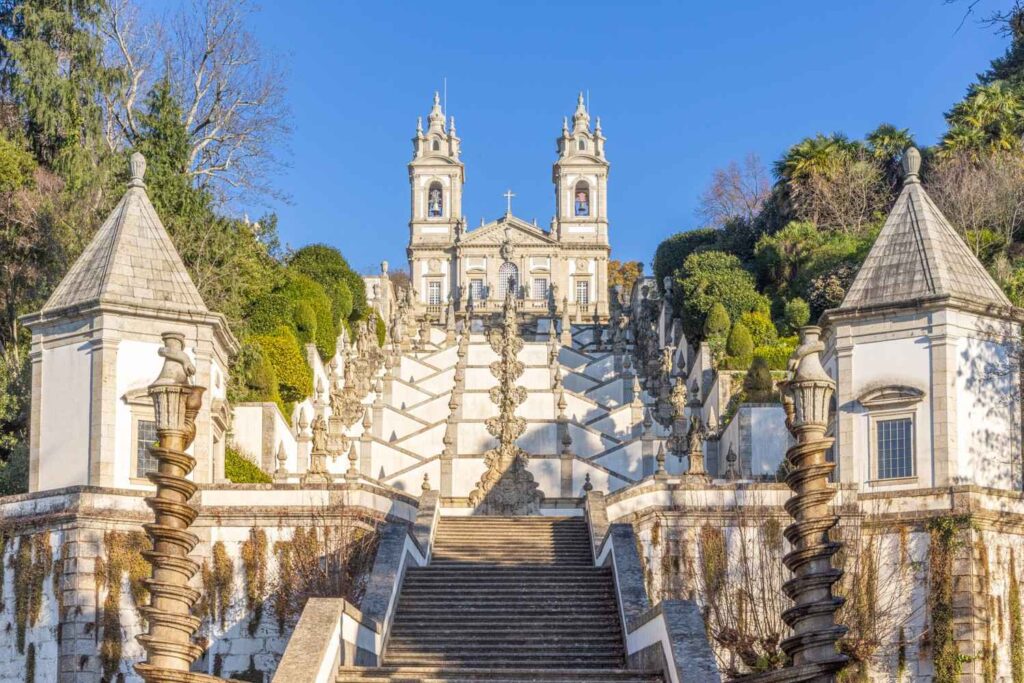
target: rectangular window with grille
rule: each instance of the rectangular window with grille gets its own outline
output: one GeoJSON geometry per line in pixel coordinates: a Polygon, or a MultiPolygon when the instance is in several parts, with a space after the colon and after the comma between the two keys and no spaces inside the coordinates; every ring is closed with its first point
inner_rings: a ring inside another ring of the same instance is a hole
{"type": "Polygon", "coordinates": [[[156,422],[152,420],[138,420],[137,425],[136,462],[136,477],[144,478],[147,473],[157,471],[158,465],[157,459],[150,454],[148,447],[157,443],[156,422]]]}
{"type": "Polygon", "coordinates": [[[913,450],[913,421],[910,417],[897,419],[879,420],[876,424],[877,437],[878,479],[888,479],[912,477],[914,473],[913,450]]]}
{"type": "Polygon", "coordinates": [[[470,282],[470,295],[474,301],[479,301],[483,299],[484,295],[483,279],[472,279],[470,282]]]}
{"type": "Polygon", "coordinates": [[[548,289],[548,282],[546,278],[534,278],[532,284],[532,299],[544,299],[547,297],[548,289]]]}
{"type": "Polygon", "coordinates": [[[589,281],[585,280],[578,280],[576,283],[576,302],[583,305],[587,305],[589,302],[589,281]]]}
{"type": "Polygon", "coordinates": [[[428,305],[439,305],[442,303],[441,298],[441,282],[437,281],[430,281],[428,284],[428,305]]]}

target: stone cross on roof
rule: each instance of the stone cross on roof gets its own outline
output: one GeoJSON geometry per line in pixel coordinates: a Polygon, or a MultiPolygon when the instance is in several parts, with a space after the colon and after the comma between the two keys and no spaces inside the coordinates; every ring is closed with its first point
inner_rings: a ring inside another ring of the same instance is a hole
{"type": "Polygon", "coordinates": [[[512,199],[516,196],[509,188],[503,196],[507,199],[507,215],[511,215],[511,207],[512,199]]]}

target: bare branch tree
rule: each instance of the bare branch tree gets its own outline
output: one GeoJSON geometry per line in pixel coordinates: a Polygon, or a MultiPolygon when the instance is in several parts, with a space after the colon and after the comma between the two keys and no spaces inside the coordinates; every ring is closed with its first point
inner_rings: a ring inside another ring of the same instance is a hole
{"type": "Polygon", "coordinates": [[[768,172],[757,155],[750,152],[744,159],[742,165],[732,160],[726,167],[715,170],[710,184],[701,196],[697,213],[708,225],[721,226],[730,220],[738,218],[750,222],[758,214],[771,191],[771,186],[768,172]]]}
{"type": "Polygon", "coordinates": [[[1024,223],[1024,159],[1018,153],[997,153],[974,158],[965,153],[939,160],[928,174],[927,183],[929,191],[943,212],[963,235],[975,254],[981,256],[991,247],[992,238],[998,240],[997,248],[1009,246],[1018,236],[1024,223]]]}
{"type": "Polygon", "coordinates": [[[111,101],[110,145],[117,145],[120,138],[131,145],[140,135],[136,118],[141,98],[157,80],[167,77],[183,109],[182,122],[189,136],[189,172],[197,182],[223,200],[245,194],[273,194],[263,180],[280,166],[279,145],[289,132],[287,107],[284,102],[284,78],[278,62],[265,53],[246,25],[254,7],[246,0],[194,0],[177,14],[144,26],[127,0],[113,0],[105,10],[103,33],[108,42],[108,58],[125,69],[127,77],[111,101]],[[162,51],[162,69],[153,68],[156,51],[162,51]]]}

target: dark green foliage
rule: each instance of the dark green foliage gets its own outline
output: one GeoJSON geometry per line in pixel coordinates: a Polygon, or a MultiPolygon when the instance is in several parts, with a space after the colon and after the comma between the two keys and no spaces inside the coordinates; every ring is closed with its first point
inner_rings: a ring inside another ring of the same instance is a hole
{"type": "Polygon", "coordinates": [[[775,400],[774,386],[769,365],[765,358],[755,355],[744,380],[744,388],[749,402],[762,403],[771,402],[775,400]]]}
{"type": "Polygon", "coordinates": [[[7,461],[0,461],[0,497],[28,492],[28,480],[29,458],[27,442],[23,439],[13,448],[7,461]]]}
{"type": "Polygon", "coordinates": [[[785,304],[783,316],[783,322],[786,334],[795,334],[803,326],[808,324],[810,317],[810,308],[807,302],[799,297],[795,297],[785,304]]]}
{"type": "Polygon", "coordinates": [[[653,273],[659,291],[663,291],[664,278],[675,274],[677,270],[681,268],[688,256],[698,250],[712,248],[718,238],[719,232],[710,228],[705,228],[676,233],[660,243],[655,253],[653,264],[653,273]]]}
{"type": "Polygon", "coordinates": [[[703,330],[704,321],[714,303],[721,303],[732,321],[739,320],[744,313],[769,305],[767,299],[755,290],[753,277],[743,268],[735,256],[718,251],[707,251],[691,254],[675,274],[674,302],[681,315],[684,330],[690,339],[699,339],[703,330]]]}
{"type": "Polygon", "coordinates": [[[313,390],[313,379],[312,372],[300,348],[292,329],[284,325],[280,325],[272,333],[252,335],[251,341],[258,345],[272,367],[277,378],[280,401],[285,415],[289,415],[291,406],[311,394],[313,390]]]}
{"type": "Polygon", "coordinates": [[[233,447],[225,447],[225,477],[233,483],[271,483],[272,479],[267,473],[233,447]]]}
{"type": "Polygon", "coordinates": [[[811,314],[817,317],[825,308],[815,308],[815,300],[822,304],[839,305],[849,283],[842,279],[835,279],[829,282],[842,292],[834,291],[831,296],[821,296],[819,290],[821,281],[842,272],[851,272],[850,281],[868,253],[877,233],[872,229],[862,236],[823,231],[810,223],[792,222],[774,235],[764,237],[758,243],[755,251],[759,280],[769,293],[782,298],[800,297],[811,302],[811,314]]]}
{"type": "Polygon", "coordinates": [[[1011,39],[1011,44],[1007,49],[1004,55],[993,60],[989,69],[978,77],[981,84],[988,84],[999,81],[1004,81],[1012,86],[1020,88],[1024,86],[1024,9],[1018,5],[1006,18],[1005,30],[1011,39]]]}
{"type": "Polygon", "coordinates": [[[753,358],[753,342],[749,331],[742,322],[736,322],[731,329],[726,344],[727,368],[736,370],[749,368],[753,358]]]}

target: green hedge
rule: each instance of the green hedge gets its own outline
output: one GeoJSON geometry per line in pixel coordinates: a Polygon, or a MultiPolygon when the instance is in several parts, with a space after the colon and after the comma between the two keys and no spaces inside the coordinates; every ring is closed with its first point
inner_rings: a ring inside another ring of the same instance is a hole
{"type": "Polygon", "coordinates": [[[274,401],[284,410],[284,404],[279,393],[277,374],[267,355],[261,346],[250,338],[242,339],[240,350],[234,361],[229,378],[229,399],[232,403],[274,401]]]}
{"type": "Polygon", "coordinates": [[[272,483],[272,478],[258,466],[235,449],[231,447],[225,447],[225,477],[233,483],[272,483]]]}
{"type": "Polygon", "coordinates": [[[329,358],[334,355],[336,340],[339,333],[339,321],[335,320],[332,302],[321,285],[308,276],[296,271],[286,269],[282,283],[270,293],[257,301],[251,308],[248,318],[249,328],[256,334],[270,334],[282,323],[292,330],[300,344],[314,343],[323,358],[329,358]]]}
{"type": "Polygon", "coordinates": [[[686,259],[693,253],[698,250],[713,248],[719,237],[718,231],[710,228],[704,228],[677,233],[663,240],[657,247],[653,261],[653,273],[659,291],[663,291],[663,281],[665,277],[674,275],[676,271],[682,267],[686,259]]]}
{"type": "Polygon", "coordinates": [[[771,370],[786,370],[788,365],[789,358],[796,347],[798,342],[798,336],[780,338],[775,344],[758,346],[753,350],[753,358],[763,358],[771,370]]]}
{"type": "Polygon", "coordinates": [[[365,286],[361,276],[352,269],[339,251],[332,247],[322,244],[312,244],[304,247],[293,253],[289,259],[289,267],[304,274],[322,285],[332,302],[332,308],[335,321],[349,321],[362,319],[366,315],[365,286]]]}
{"type": "Polygon", "coordinates": [[[284,414],[288,415],[293,404],[309,396],[313,390],[313,374],[303,354],[293,331],[285,325],[280,325],[273,334],[253,335],[252,342],[259,346],[272,367],[276,376],[281,406],[284,414]]]}

